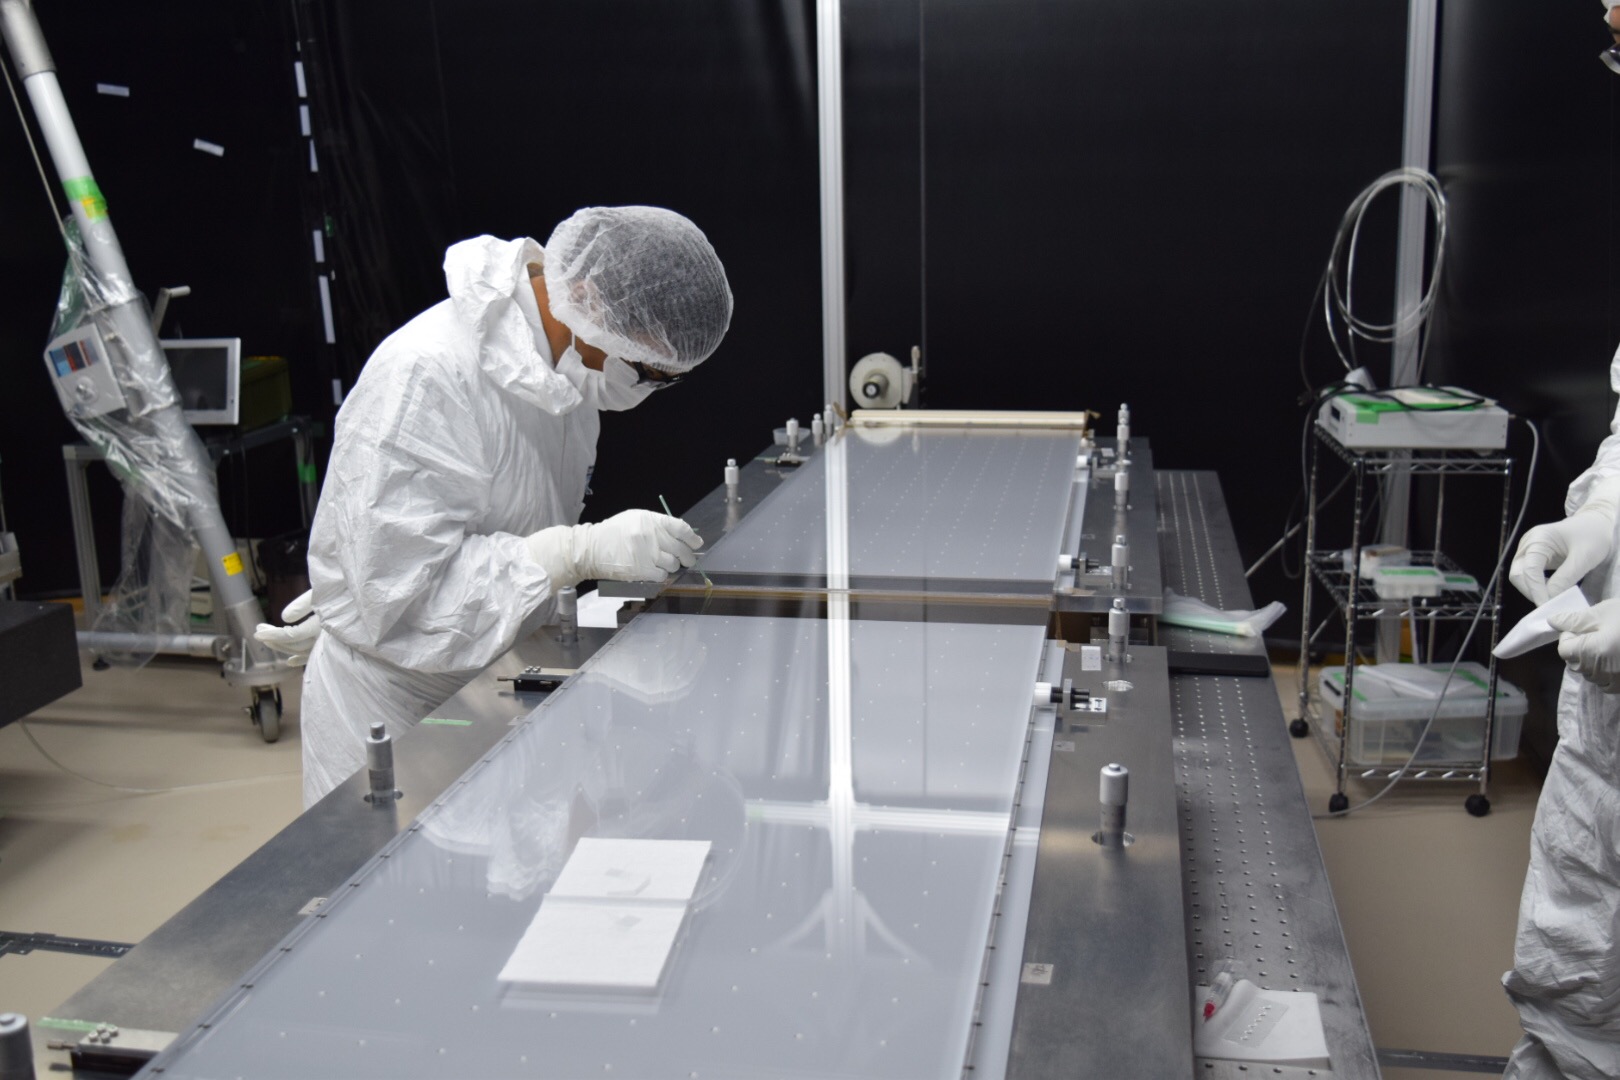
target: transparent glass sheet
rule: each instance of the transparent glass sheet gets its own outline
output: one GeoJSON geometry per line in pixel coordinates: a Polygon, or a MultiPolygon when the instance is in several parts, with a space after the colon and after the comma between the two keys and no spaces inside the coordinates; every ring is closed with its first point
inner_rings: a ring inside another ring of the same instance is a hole
{"type": "Polygon", "coordinates": [[[183,1039],[165,1062],[165,1077],[728,1077],[960,1077],[967,1053],[1031,715],[1031,691],[1042,653],[1042,626],[649,614],[639,617],[458,785],[209,1022],[183,1039]],[[707,840],[712,847],[658,990],[564,992],[500,983],[497,977],[580,837],[707,840]]]}
{"type": "Polygon", "coordinates": [[[1015,593],[1051,590],[1076,471],[1079,435],[1061,431],[988,431],[849,427],[842,436],[814,454],[798,473],[754,508],[703,558],[701,565],[716,585],[821,588],[829,575],[847,574],[850,588],[1015,593]]]}

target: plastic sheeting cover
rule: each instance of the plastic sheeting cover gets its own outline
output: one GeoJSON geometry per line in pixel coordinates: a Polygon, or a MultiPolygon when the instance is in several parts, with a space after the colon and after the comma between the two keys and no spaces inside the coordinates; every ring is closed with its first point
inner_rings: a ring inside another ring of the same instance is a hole
{"type": "MultiPolygon", "coordinates": [[[[87,259],[75,221],[67,219],[65,235],[69,255],[51,331],[51,341],[90,324],[98,330],[125,402],[122,408],[92,416],[69,414],[68,418],[86,441],[101,452],[125,494],[120,573],[95,623],[94,630],[169,635],[190,631],[190,591],[196,556],[189,520],[202,499],[212,500],[215,481],[209,459],[192,428],[185,422],[168,365],[153,337],[120,331],[132,320],[150,326],[150,314],[144,299],[129,280],[104,276],[87,259]]],[[[103,652],[105,660],[137,666],[150,659],[151,653],[127,654],[103,652]]]]}

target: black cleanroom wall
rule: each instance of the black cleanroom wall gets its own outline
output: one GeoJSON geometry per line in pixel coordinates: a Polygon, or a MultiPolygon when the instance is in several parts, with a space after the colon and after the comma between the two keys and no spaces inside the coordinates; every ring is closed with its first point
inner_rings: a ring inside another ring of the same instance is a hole
{"type": "MultiPolygon", "coordinates": [[[[102,62],[125,64],[126,82],[223,56],[205,105],[225,124],[245,125],[266,149],[223,192],[251,185],[250,213],[225,218],[188,204],[209,180],[165,174],[173,158],[98,149],[113,140],[156,145],[160,131],[85,130],[138,274],[150,288],[179,274],[200,291],[183,317],[190,334],[252,326],[267,348],[308,358],[300,404],[330,411],[329,376],[345,380],[386,331],[442,296],[439,263],[448,242],[478,232],[545,235],[556,220],[583,203],[648,202],[676,207],[703,226],[726,261],[738,299],[732,335],[694,381],[606,424],[591,514],[694,499],[718,480],[723,459],[751,454],[789,414],[804,420],[821,404],[814,5],[808,0],[609,0],[573,5],[500,0],[166,5],[163,18],[106,23],[109,4],[66,0],[44,13],[75,109],[94,115],[102,62]],[[323,352],[307,241],[310,214],[330,216],[327,269],[334,274],[337,350],[323,352]],[[289,69],[297,48],[306,63],[321,171],[309,175],[289,69]],[[205,319],[204,291],[230,310],[205,319]],[[155,213],[178,227],[141,231],[155,213]],[[300,338],[274,341],[283,320],[300,338]]],[[[1298,419],[1295,343],[1340,212],[1359,188],[1399,161],[1405,3],[1370,0],[1353,15],[1312,5],[1248,2],[1162,9],[1128,0],[846,1],[844,15],[850,355],[927,343],[932,406],[1112,408],[1129,399],[1164,465],[1221,470],[1246,554],[1255,555],[1283,526],[1298,419]]],[[[0,433],[8,505],[25,532],[32,590],[72,585],[57,443],[66,431],[35,362],[59,264],[12,124],[0,169],[8,209],[31,240],[7,249],[8,274],[28,286],[5,298],[7,354],[22,357],[14,407],[54,430],[41,436],[0,433]]],[[[1295,601],[1295,586],[1274,576],[1258,580],[1260,598],[1295,601]]],[[[1317,345],[1313,376],[1333,375],[1317,345]]],[[[190,122],[161,138],[192,138],[190,122]]]]}
{"type": "MultiPolygon", "coordinates": [[[[1156,6],[1128,0],[927,0],[922,4],[850,0],[845,5],[851,356],[881,349],[898,355],[925,339],[929,356],[928,405],[946,408],[1091,408],[1103,412],[1105,433],[1120,401],[1133,405],[1136,433],[1150,438],[1161,467],[1219,469],[1244,555],[1252,560],[1279,535],[1298,482],[1298,340],[1342,210],[1365,184],[1400,163],[1407,7],[1404,0],[1370,0],[1353,11],[1251,0],[1229,4],[1156,6]],[[926,319],[917,299],[919,277],[926,279],[926,319]]],[[[1362,284],[1372,315],[1386,313],[1393,275],[1387,235],[1374,239],[1362,284]]],[[[1271,565],[1253,583],[1260,602],[1281,599],[1297,612],[1299,587],[1271,565]]],[[[1317,333],[1306,367],[1318,385],[1343,373],[1317,333]]],[[[1387,352],[1369,358],[1387,372],[1387,352]]]]}

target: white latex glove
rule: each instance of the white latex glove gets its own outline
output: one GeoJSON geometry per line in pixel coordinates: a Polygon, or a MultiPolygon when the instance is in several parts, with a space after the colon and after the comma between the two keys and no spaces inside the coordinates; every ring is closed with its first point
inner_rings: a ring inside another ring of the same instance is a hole
{"type": "Polygon", "coordinates": [[[598,524],[552,527],[526,537],[530,556],[545,569],[557,589],[587,579],[663,582],[681,568],[694,566],[703,541],[682,519],[645,510],[628,510],[598,524]]]}
{"type": "Polygon", "coordinates": [[[1549,625],[1562,632],[1559,644],[1559,653],[1571,670],[1581,675],[1607,693],[1620,692],[1620,598],[1603,601],[1583,611],[1560,613],[1548,617],[1549,625]]]}
{"type": "Polygon", "coordinates": [[[280,653],[287,654],[289,666],[303,666],[307,661],[321,630],[321,617],[313,612],[312,591],[306,591],[286,606],[282,613],[282,620],[289,625],[278,626],[266,623],[258,624],[255,631],[255,639],[280,653]]]}
{"type": "Polygon", "coordinates": [[[1574,514],[1564,520],[1535,527],[1523,535],[1510,568],[1509,578],[1514,587],[1538,606],[1577,583],[1591,570],[1609,558],[1612,549],[1617,508],[1620,504],[1620,477],[1609,477],[1595,482],[1586,503],[1574,514]]]}

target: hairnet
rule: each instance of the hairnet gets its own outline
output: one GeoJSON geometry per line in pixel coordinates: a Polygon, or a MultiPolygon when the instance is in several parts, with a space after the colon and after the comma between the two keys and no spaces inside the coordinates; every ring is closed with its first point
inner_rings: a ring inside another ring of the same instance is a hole
{"type": "Polygon", "coordinates": [[[686,217],[661,207],[586,207],[559,224],[545,246],[545,282],[552,313],[581,339],[616,356],[674,372],[692,369],[715,351],[728,328],[732,310],[732,297],[722,264],[703,233],[686,217]]]}

